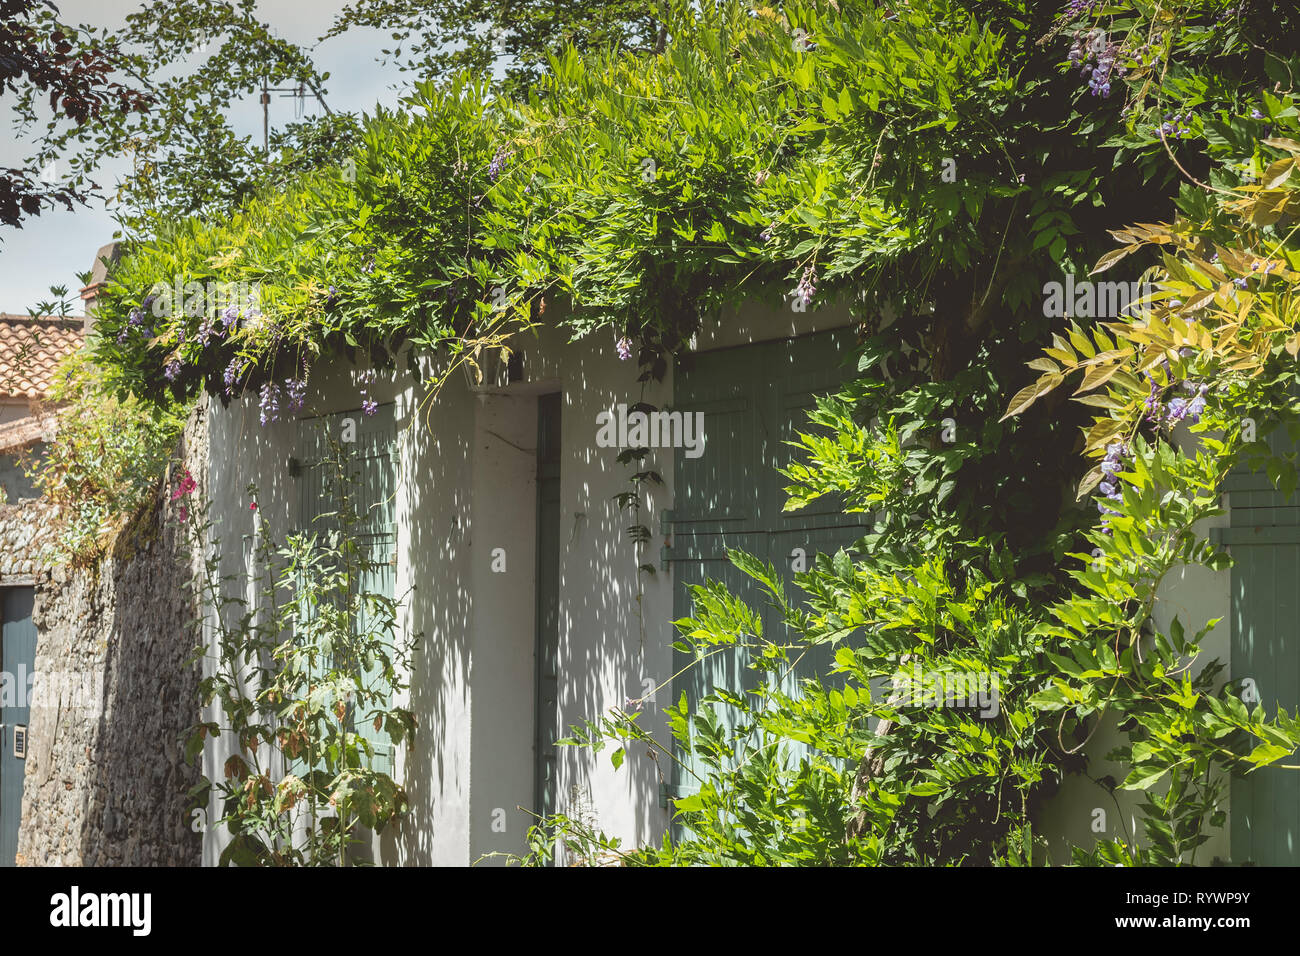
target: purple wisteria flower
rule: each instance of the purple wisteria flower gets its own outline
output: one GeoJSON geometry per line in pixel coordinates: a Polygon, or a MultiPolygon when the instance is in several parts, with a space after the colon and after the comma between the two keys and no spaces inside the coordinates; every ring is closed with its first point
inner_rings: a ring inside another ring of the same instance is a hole
{"type": "Polygon", "coordinates": [[[814,296],[815,292],[816,274],[814,269],[811,265],[806,267],[799,283],[793,293],[794,297],[801,302],[804,309],[808,307],[814,296]]]}
{"type": "Polygon", "coordinates": [[[1264,119],[1264,114],[1257,108],[1253,108],[1250,115],[1252,119],[1257,119],[1255,120],[1264,119]]]}
{"type": "Polygon", "coordinates": [[[495,181],[506,166],[508,162],[508,155],[503,147],[498,147],[488,168],[488,175],[491,180],[495,181]]]}
{"type": "Polygon", "coordinates": [[[762,238],[764,242],[770,242],[774,236],[777,224],[772,221],[767,228],[760,233],[760,238],[762,238]]]}
{"type": "Polygon", "coordinates": [[[288,401],[289,412],[299,412],[305,407],[306,379],[291,379],[285,380],[285,390],[288,401]]]}
{"type": "Polygon", "coordinates": [[[180,374],[182,366],[180,360],[174,359],[167,363],[164,369],[163,374],[165,379],[170,382],[175,380],[180,374]]]}
{"type": "MultiPolygon", "coordinates": [[[[1164,418],[1164,407],[1160,397],[1160,387],[1155,378],[1151,376],[1149,393],[1144,402],[1144,411],[1147,421],[1158,422],[1164,418]]],[[[1106,466],[1103,462],[1103,471],[1106,466]]]]}
{"type": "MultiPolygon", "coordinates": [[[[1069,65],[1079,69],[1080,75],[1089,78],[1089,87],[1093,95],[1106,98],[1110,95],[1112,77],[1123,77],[1127,68],[1116,64],[1120,51],[1120,44],[1109,40],[1104,30],[1093,28],[1085,34],[1081,31],[1075,33],[1068,55],[1069,65]]],[[[1089,9],[1092,4],[1085,4],[1079,12],[1089,9]]],[[[1076,14],[1067,11],[1067,19],[1072,19],[1076,14]]]]}
{"type": "Polygon", "coordinates": [[[1108,505],[1107,500],[1117,501],[1122,500],[1121,485],[1116,475],[1120,471],[1123,457],[1129,451],[1125,443],[1117,442],[1108,446],[1106,454],[1101,464],[1101,470],[1107,477],[1098,485],[1106,499],[1097,502],[1098,509],[1102,516],[1101,522],[1103,534],[1112,534],[1109,524],[1110,517],[1122,514],[1108,505]]]}
{"type": "Polygon", "coordinates": [[[369,393],[370,386],[375,382],[376,373],[374,369],[367,369],[360,374],[358,381],[359,390],[362,398],[361,409],[365,415],[372,416],[377,412],[378,404],[369,393]]]}
{"type": "Polygon", "coordinates": [[[1167,417],[1167,423],[1171,426],[1175,425],[1181,421],[1187,415],[1189,403],[1187,399],[1179,397],[1174,399],[1169,403],[1167,417]]]}
{"type": "Polygon", "coordinates": [[[214,337],[219,335],[218,327],[220,320],[215,320],[211,317],[205,316],[200,323],[196,335],[196,340],[201,347],[206,348],[214,337]]]}
{"type": "Polygon", "coordinates": [[[1191,400],[1186,411],[1186,419],[1189,424],[1199,424],[1207,403],[1208,385],[1204,384],[1197,386],[1187,383],[1189,390],[1195,390],[1194,396],[1191,400]]]}
{"type": "Polygon", "coordinates": [[[1190,111],[1182,114],[1175,113],[1166,115],[1159,131],[1166,137],[1180,139],[1191,132],[1190,124],[1194,116],[1190,111]]]}
{"type": "Polygon", "coordinates": [[[262,385],[259,399],[260,423],[263,427],[270,422],[279,421],[280,388],[274,382],[267,382],[262,385]]]}
{"type": "MultiPolygon", "coordinates": [[[[1098,54],[1096,67],[1091,71],[1089,86],[1094,96],[1109,97],[1111,90],[1111,75],[1119,49],[1118,43],[1111,42],[1098,54]]],[[[1123,75],[1123,66],[1116,71],[1118,75],[1123,75]]]]}
{"type": "Polygon", "coordinates": [[[621,336],[616,343],[616,350],[620,360],[626,360],[630,358],[632,353],[632,344],[630,340],[627,336],[621,336]]]}
{"type": "Polygon", "coordinates": [[[225,389],[225,393],[229,398],[233,393],[234,387],[238,378],[244,371],[247,367],[247,363],[242,361],[238,356],[231,359],[223,374],[223,378],[225,389]]]}

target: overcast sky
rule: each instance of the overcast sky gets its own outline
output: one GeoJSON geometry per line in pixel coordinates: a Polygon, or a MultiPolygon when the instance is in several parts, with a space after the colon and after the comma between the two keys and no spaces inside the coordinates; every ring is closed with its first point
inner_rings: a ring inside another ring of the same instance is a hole
{"type": "MultiPolygon", "coordinates": [[[[50,285],[67,285],[74,296],[78,286],[75,273],[89,269],[97,249],[111,239],[115,223],[100,203],[68,212],[59,207],[24,221],[21,229],[4,228],[0,252],[0,312],[20,313],[49,297],[50,285]]],[[[378,31],[356,31],[328,40],[315,51],[317,67],[330,73],[325,100],[334,111],[372,112],[377,102],[392,108],[401,95],[392,87],[404,78],[392,64],[381,66],[376,59],[388,36],[378,31]]],[[[324,33],[346,0],[260,0],[258,7],[262,17],[286,39],[308,45],[324,33]]],[[[139,0],[55,0],[65,21],[103,26],[120,26],[125,15],[140,6],[139,0]]],[[[18,166],[34,151],[30,143],[15,142],[12,124],[13,97],[0,98],[0,166],[18,166]]],[[[236,133],[261,135],[261,109],[255,96],[232,110],[236,133]]],[[[298,108],[294,98],[274,98],[271,104],[272,126],[293,120],[298,108]]],[[[108,169],[97,180],[109,192],[120,170],[108,169]]],[[[310,116],[321,110],[310,95],[303,110],[310,116]]]]}

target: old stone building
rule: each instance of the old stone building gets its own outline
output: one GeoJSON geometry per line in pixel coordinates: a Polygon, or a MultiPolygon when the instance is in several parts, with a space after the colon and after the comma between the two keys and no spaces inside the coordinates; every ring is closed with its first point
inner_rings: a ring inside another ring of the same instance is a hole
{"type": "MultiPolygon", "coordinates": [[[[49,397],[61,364],[93,334],[94,299],[117,252],[113,245],[98,250],[90,282],[82,291],[85,317],[26,317],[0,314],[0,481],[6,496],[0,507],[0,596],[4,610],[0,668],[0,865],[185,865],[199,862],[199,839],[187,814],[186,795],[198,775],[183,760],[183,738],[197,716],[197,670],[187,665],[192,643],[187,636],[196,611],[184,585],[187,576],[173,526],[165,519],[163,487],[115,539],[107,554],[87,567],[68,567],[57,558],[58,508],[41,500],[24,466],[39,458],[56,433],[58,418],[49,397]]],[[[181,449],[207,443],[190,428],[181,449]]],[[[205,482],[204,470],[194,461],[195,477],[205,482]]]]}

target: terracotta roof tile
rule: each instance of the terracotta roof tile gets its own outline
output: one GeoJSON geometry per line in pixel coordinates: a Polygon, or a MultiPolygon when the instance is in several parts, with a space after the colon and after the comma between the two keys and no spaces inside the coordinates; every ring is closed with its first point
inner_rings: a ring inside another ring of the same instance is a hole
{"type": "Polygon", "coordinates": [[[64,357],[80,348],[84,342],[84,320],[80,318],[64,318],[49,316],[34,318],[0,313],[0,397],[44,398],[49,394],[54,371],[64,357]]]}

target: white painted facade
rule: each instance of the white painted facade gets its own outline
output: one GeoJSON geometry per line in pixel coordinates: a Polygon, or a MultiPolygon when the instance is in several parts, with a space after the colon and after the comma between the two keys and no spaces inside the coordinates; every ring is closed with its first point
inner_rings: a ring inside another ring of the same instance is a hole
{"type": "MultiPolygon", "coordinates": [[[[509,386],[475,391],[457,370],[434,399],[427,391],[435,360],[420,358],[422,385],[399,358],[397,372],[380,372],[370,394],[381,403],[394,401],[400,450],[397,483],[397,596],[407,594],[407,627],[424,636],[414,659],[409,704],[419,720],[415,747],[400,748],[396,772],[411,797],[411,811],[379,841],[377,860],[392,864],[469,865],[492,853],[522,853],[534,797],[534,704],[537,398],[548,392],[562,392],[559,731],[642,696],[647,678],[662,687],[641,722],[664,746],[670,743],[662,708],[671,698],[672,572],[638,573],[638,563],[658,564],[659,539],[637,553],[625,531],[629,521],[615,501],[634,469],[616,462],[617,449],[596,447],[597,415],[622,403],[670,404],[673,374],[643,389],[635,361],[619,361],[608,333],[572,342],[557,328],[518,335],[512,345],[523,354],[523,379],[509,386]],[[505,549],[505,572],[493,571],[494,550],[505,549]]],[[[296,422],[259,425],[256,399],[210,404],[210,511],[228,573],[241,567],[245,543],[260,520],[276,538],[297,526],[297,489],[288,467],[295,448],[296,422]],[[249,484],[257,486],[259,510],[250,510],[249,484]]],[[[633,845],[660,841],[670,818],[659,791],[671,768],[634,749],[621,769],[581,747],[560,747],[558,807],[633,845]]],[[[702,350],[786,337],[848,324],[847,311],[826,309],[809,315],[753,307],[728,317],[696,344],[702,350]]],[[[314,369],[307,398],[311,415],[358,409],[358,367],[339,361],[314,369]]],[[[654,531],[672,500],[673,450],[653,449],[643,466],[660,472],[665,484],[644,488],[642,522],[654,531]]],[[[204,774],[216,780],[233,743],[223,739],[204,752],[204,774]]],[[[228,838],[223,827],[205,835],[204,863],[215,864],[228,838]]]]}
{"type": "MultiPolygon", "coordinates": [[[[617,450],[596,447],[597,415],[622,403],[672,404],[672,374],[642,390],[635,361],[619,362],[609,333],[571,342],[560,330],[548,326],[511,343],[524,356],[521,382],[475,392],[458,370],[434,398],[427,391],[434,360],[420,358],[421,383],[400,358],[397,372],[380,372],[370,392],[379,402],[395,402],[400,454],[397,475],[397,595],[407,595],[406,627],[424,637],[414,659],[408,703],[419,720],[414,749],[400,748],[395,773],[409,793],[412,810],[377,842],[376,860],[389,865],[471,865],[492,853],[522,853],[534,798],[534,685],[538,395],[562,392],[559,732],[642,695],[647,678],[661,685],[672,677],[672,573],[638,574],[638,563],[658,564],[660,512],[673,506],[673,451],[653,449],[644,465],[661,473],[665,485],[645,487],[642,520],[657,536],[639,555],[624,531],[629,522],[614,500],[634,469],[616,463],[617,450]],[[506,571],[493,571],[494,550],[504,549],[506,571]]],[[[298,425],[288,421],[259,426],[256,399],[210,404],[212,516],[228,572],[241,566],[244,543],[260,520],[278,537],[296,526],[297,490],[288,471],[298,425]],[[249,484],[258,486],[259,511],[250,511],[249,484]]],[[[581,816],[628,846],[660,841],[670,819],[659,792],[671,769],[634,747],[622,768],[582,747],[560,747],[558,811],[581,816]]],[[[1081,845],[1133,831],[1136,800],[1122,798],[1125,825],[1108,793],[1076,775],[1046,807],[1046,833],[1062,863],[1067,840],[1081,845]],[[1106,830],[1095,831],[1096,807],[1106,810],[1106,830]]],[[[800,314],[751,306],[723,318],[694,344],[702,351],[846,326],[847,309],[800,314]]],[[[1177,609],[1186,623],[1225,618],[1207,644],[1207,655],[1227,660],[1228,574],[1192,569],[1170,577],[1162,589],[1161,624],[1177,609]]],[[[341,361],[314,369],[307,400],[313,415],[358,409],[358,368],[341,361]]],[[[669,683],[644,710],[643,725],[665,746],[671,745],[661,707],[676,697],[669,683]]],[[[1118,741],[1112,728],[1110,737],[1089,743],[1092,776],[1122,779],[1125,771],[1100,759],[1118,741]]],[[[216,780],[232,743],[224,739],[207,747],[204,773],[216,780]]],[[[214,828],[205,835],[204,863],[215,864],[229,836],[214,828]]],[[[1226,827],[1197,859],[1228,856],[1226,827]]]]}

